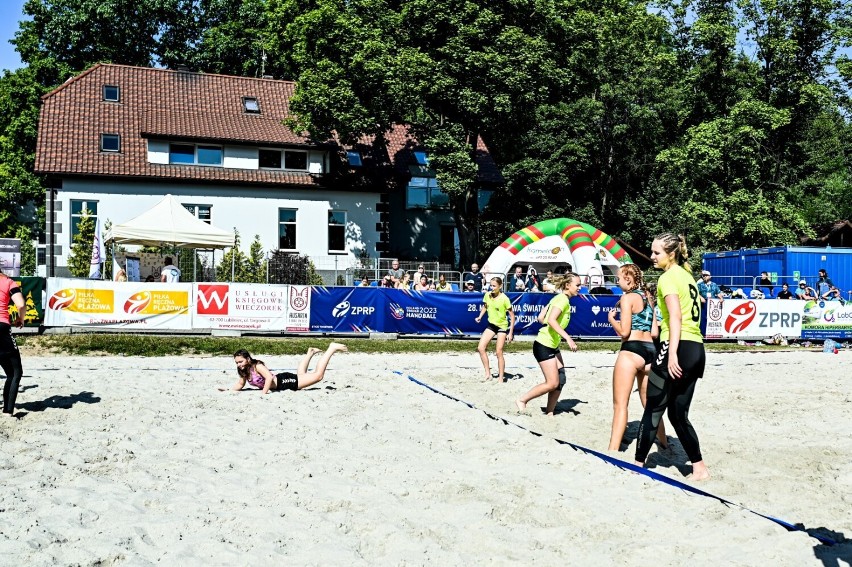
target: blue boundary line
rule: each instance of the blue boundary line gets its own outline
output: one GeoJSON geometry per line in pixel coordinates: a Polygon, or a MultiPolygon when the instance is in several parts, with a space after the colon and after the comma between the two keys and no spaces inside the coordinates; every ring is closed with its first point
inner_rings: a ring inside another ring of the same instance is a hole
{"type": "MultiPolygon", "coordinates": [[[[771,521],[790,531],[804,532],[826,545],[832,546],[839,543],[830,538],[809,532],[802,524],[793,524],[775,517],[758,512],[739,504],[730,501],[656,472],[612,457],[606,454],[557,438],[553,438],[559,445],[567,445],[573,449],[599,458],[605,462],[621,469],[644,475],[652,479],[694,494],[714,499],[727,506],[736,507],[771,521]]],[[[476,407],[475,405],[440,390],[420,380],[408,375],[407,379],[433,392],[465,405],[471,409],[482,411],[486,416],[505,425],[511,425],[523,430],[537,437],[546,437],[542,434],[476,407]]],[[[400,371],[393,370],[393,373],[402,376],[406,376],[400,371]]]]}

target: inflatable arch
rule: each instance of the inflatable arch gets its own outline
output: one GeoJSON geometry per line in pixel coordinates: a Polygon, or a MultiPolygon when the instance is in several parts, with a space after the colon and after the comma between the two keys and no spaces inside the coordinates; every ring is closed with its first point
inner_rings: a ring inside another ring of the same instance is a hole
{"type": "Polygon", "coordinates": [[[605,273],[615,274],[619,266],[632,261],[626,251],[611,237],[593,226],[573,219],[560,218],[542,221],[528,226],[514,233],[496,248],[483,265],[481,271],[488,276],[506,274],[514,264],[530,265],[540,271],[570,264],[575,272],[583,276],[583,283],[591,287],[603,284],[605,273]]]}

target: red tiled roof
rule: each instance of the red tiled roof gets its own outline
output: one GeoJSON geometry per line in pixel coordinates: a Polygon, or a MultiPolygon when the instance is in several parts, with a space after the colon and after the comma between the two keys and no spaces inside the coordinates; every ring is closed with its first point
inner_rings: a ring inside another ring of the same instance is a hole
{"type": "Polygon", "coordinates": [[[153,164],[148,162],[145,136],[175,139],[215,140],[275,145],[304,145],[310,143],[305,137],[295,134],[281,123],[289,114],[289,99],[293,94],[294,82],[249,78],[107,64],[99,64],[68,81],[43,97],[36,155],[35,170],[40,173],[60,175],[116,176],[298,185],[317,185],[317,179],[302,172],[153,164]],[[121,135],[121,153],[100,152],[100,133],[116,133],[121,135]],[[102,85],[117,85],[120,90],[120,102],[102,101],[102,85]],[[257,97],[261,111],[260,116],[243,112],[243,97],[257,97]]]}
{"type": "MultiPolygon", "coordinates": [[[[207,141],[236,144],[317,147],[310,140],[283,125],[283,120],[289,117],[289,101],[295,89],[293,82],[108,64],[98,64],[43,96],[35,163],[35,172],[60,176],[94,176],[171,179],[309,186],[322,185],[324,176],[313,176],[302,172],[159,164],[148,163],[146,138],[170,140],[207,141]],[[121,153],[100,152],[101,133],[120,134],[121,153]],[[103,85],[117,85],[120,90],[120,102],[102,101],[103,85]],[[259,115],[244,112],[243,97],[257,98],[261,111],[259,115]]],[[[422,149],[405,126],[396,126],[386,134],[387,156],[373,148],[370,152],[379,169],[393,164],[401,176],[407,173],[414,149],[422,149]]],[[[477,161],[482,182],[500,183],[502,178],[483,141],[479,138],[477,161]]]]}

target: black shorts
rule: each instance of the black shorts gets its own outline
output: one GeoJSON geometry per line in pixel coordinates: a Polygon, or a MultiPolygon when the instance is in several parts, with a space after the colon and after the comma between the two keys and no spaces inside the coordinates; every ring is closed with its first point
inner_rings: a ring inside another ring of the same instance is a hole
{"type": "Polygon", "coordinates": [[[4,323],[0,323],[0,355],[6,355],[18,352],[18,347],[15,338],[11,331],[11,325],[4,323]]]}
{"type": "MultiPolygon", "coordinates": [[[[678,351],[678,362],[682,370],[682,379],[697,379],[703,377],[706,362],[704,344],[698,342],[686,340],[680,340],[678,351]]],[[[669,341],[662,341],[651,370],[659,376],[667,380],[671,379],[668,369],[669,349],[669,341]]]]}
{"type": "Polygon", "coordinates": [[[290,390],[294,391],[298,390],[298,379],[296,374],[289,372],[283,372],[276,374],[277,384],[277,390],[290,390]]]}
{"type": "Polygon", "coordinates": [[[644,359],[645,364],[650,364],[654,361],[656,354],[656,349],[653,342],[639,341],[634,340],[632,341],[626,341],[622,343],[620,350],[637,354],[644,359]]]}
{"type": "Polygon", "coordinates": [[[500,328],[496,325],[489,323],[488,324],[487,328],[496,334],[502,333],[505,334],[509,333],[508,332],[508,328],[500,328]]]}
{"type": "Polygon", "coordinates": [[[537,341],[535,341],[533,345],[533,352],[534,356],[539,363],[548,360],[555,358],[559,353],[559,348],[554,348],[548,347],[542,344],[537,341]]]}

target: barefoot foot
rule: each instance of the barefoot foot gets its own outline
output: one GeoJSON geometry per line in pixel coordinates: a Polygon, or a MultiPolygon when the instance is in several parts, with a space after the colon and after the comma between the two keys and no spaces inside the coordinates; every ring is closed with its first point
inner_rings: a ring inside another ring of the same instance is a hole
{"type": "Polygon", "coordinates": [[[692,474],[687,477],[691,481],[697,482],[704,481],[710,479],[710,474],[708,469],[702,460],[698,462],[693,464],[693,470],[692,474]]]}
{"type": "Polygon", "coordinates": [[[329,344],[328,350],[335,352],[339,351],[344,352],[348,351],[348,350],[347,346],[341,343],[333,342],[329,344]]]}
{"type": "Polygon", "coordinates": [[[528,412],[526,403],[521,401],[522,400],[516,400],[515,403],[516,404],[518,413],[523,414],[527,414],[528,412]]]}

